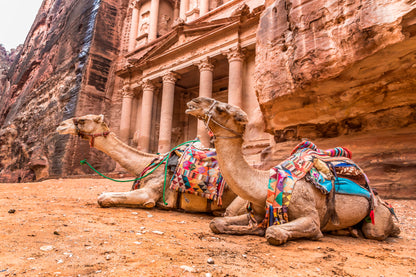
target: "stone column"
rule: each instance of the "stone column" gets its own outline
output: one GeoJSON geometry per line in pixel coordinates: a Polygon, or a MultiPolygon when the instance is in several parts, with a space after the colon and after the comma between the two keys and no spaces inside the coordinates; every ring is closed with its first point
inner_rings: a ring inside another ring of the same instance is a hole
{"type": "Polygon", "coordinates": [[[241,107],[242,107],[243,77],[243,72],[244,54],[241,50],[239,46],[235,48],[230,50],[225,53],[227,56],[229,63],[229,73],[228,96],[228,103],[241,107]]]}
{"type": "MultiPolygon", "coordinates": [[[[208,59],[199,62],[198,66],[200,73],[199,96],[212,97],[213,77],[213,73],[214,67],[208,59]]],[[[208,130],[206,128],[204,124],[201,120],[198,120],[197,131],[197,135],[201,142],[204,147],[210,147],[210,138],[208,134],[208,130]]]]}
{"type": "Polygon", "coordinates": [[[178,75],[171,72],[168,72],[163,78],[162,99],[161,110],[160,125],[159,136],[158,153],[165,153],[170,150],[172,125],[173,115],[174,99],[175,83],[178,79],[178,75]]]}
{"type": "Polygon", "coordinates": [[[132,102],[134,95],[132,91],[131,91],[129,87],[124,87],[122,90],[123,97],[122,100],[121,116],[120,123],[120,137],[123,142],[128,143],[129,136],[130,132],[130,127],[132,108],[132,102]]]}
{"type": "Polygon", "coordinates": [[[179,17],[185,21],[186,21],[186,16],[185,14],[188,9],[189,4],[189,0],[180,0],[180,10],[179,17]]]}
{"type": "Polygon", "coordinates": [[[180,6],[179,1],[181,0],[175,0],[174,4],[173,19],[174,23],[179,17],[180,8],[179,4],[180,6]]]}
{"type": "Polygon", "coordinates": [[[208,13],[209,9],[209,0],[200,0],[200,16],[202,16],[207,13],[208,13]]]}
{"type": "Polygon", "coordinates": [[[136,45],[136,39],[138,35],[139,15],[139,10],[137,4],[138,0],[134,0],[131,5],[132,11],[131,25],[129,39],[128,51],[133,51],[136,45]]]}
{"type": "Polygon", "coordinates": [[[142,97],[141,120],[141,127],[139,137],[140,135],[139,144],[139,149],[145,152],[149,152],[150,140],[151,132],[152,112],[153,102],[153,98],[155,87],[153,83],[149,80],[146,80],[141,83],[143,93],[142,97]]]}
{"type": "Polygon", "coordinates": [[[151,0],[150,14],[149,31],[149,42],[157,38],[158,25],[159,11],[159,0],[151,0]]]}

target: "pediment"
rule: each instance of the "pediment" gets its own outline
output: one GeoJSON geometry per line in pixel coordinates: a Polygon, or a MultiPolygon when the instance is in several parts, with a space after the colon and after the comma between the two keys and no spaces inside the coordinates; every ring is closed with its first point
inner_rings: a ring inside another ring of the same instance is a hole
{"type": "Polygon", "coordinates": [[[196,22],[188,24],[181,24],[176,26],[172,31],[161,37],[151,44],[143,47],[127,57],[128,62],[136,66],[140,66],[145,64],[149,61],[154,59],[158,56],[170,51],[184,46],[185,45],[189,45],[202,39],[202,37],[207,36],[211,33],[215,32],[230,25],[231,24],[239,21],[239,17],[231,17],[211,21],[209,22],[196,22]]]}

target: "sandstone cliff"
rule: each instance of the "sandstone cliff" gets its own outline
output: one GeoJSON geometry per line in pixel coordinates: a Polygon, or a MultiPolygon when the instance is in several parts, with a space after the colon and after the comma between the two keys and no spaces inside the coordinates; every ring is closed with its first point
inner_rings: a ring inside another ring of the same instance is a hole
{"type": "Polygon", "coordinates": [[[12,65],[15,60],[17,56],[20,52],[22,48],[22,45],[19,45],[16,49],[12,49],[8,52],[3,46],[4,45],[0,44],[0,92],[4,91],[8,88],[9,84],[7,75],[11,65],[12,65]]]}
{"type": "Polygon", "coordinates": [[[351,149],[355,159],[368,174],[370,179],[382,194],[393,197],[415,197],[416,190],[416,100],[416,2],[395,0],[386,2],[360,1],[324,1],[320,0],[304,1],[277,0],[269,5],[262,16],[257,35],[256,78],[256,90],[268,132],[274,135],[276,144],[267,157],[269,165],[284,157],[301,138],[309,138],[322,148],[327,148],[342,145],[351,149]]]}
{"type": "Polygon", "coordinates": [[[79,160],[88,156],[96,159],[98,168],[109,171],[116,165],[108,158],[94,150],[89,149],[88,144],[67,136],[59,136],[55,131],[56,126],[63,120],[79,114],[104,112],[106,105],[106,97],[104,90],[113,61],[118,54],[119,40],[115,34],[119,33],[124,15],[126,0],[86,0],[54,1],[44,0],[22,49],[11,66],[7,74],[7,79],[10,85],[0,90],[0,143],[1,147],[0,162],[0,181],[27,181],[49,176],[63,176],[77,173],[82,174],[86,169],[79,166],[79,160]]]}

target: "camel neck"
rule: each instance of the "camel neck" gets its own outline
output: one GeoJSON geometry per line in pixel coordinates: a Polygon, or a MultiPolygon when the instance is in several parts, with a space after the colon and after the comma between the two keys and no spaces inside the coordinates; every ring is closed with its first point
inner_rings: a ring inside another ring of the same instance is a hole
{"type": "Polygon", "coordinates": [[[255,169],[247,163],[242,152],[242,147],[243,139],[241,138],[226,139],[218,137],[215,143],[219,165],[226,181],[228,185],[236,194],[258,206],[264,206],[267,195],[267,187],[269,176],[269,172],[255,169]]]}
{"type": "Polygon", "coordinates": [[[101,136],[95,138],[95,143],[94,147],[99,150],[105,153],[117,162],[129,172],[138,176],[143,170],[157,155],[153,154],[145,153],[131,147],[119,140],[113,132],[109,132],[111,133],[105,137],[101,136]]]}

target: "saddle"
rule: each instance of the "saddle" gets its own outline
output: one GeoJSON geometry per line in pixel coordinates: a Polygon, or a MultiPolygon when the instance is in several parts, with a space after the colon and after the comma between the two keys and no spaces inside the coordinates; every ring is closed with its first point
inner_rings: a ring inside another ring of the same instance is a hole
{"type": "Polygon", "coordinates": [[[320,150],[311,141],[304,141],[296,146],[289,158],[270,170],[270,174],[266,204],[266,215],[264,221],[260,224],[265,228],[271,225],[280,224],[289,222],[287,212],[295,182],[304,177],[306,181],[312,183],[318,190],[327,195],[328,212],[326,216],[325,225],[330,219],[334,225],[338,224],[338,219],[335,210],[335,194],[338,193],[358,195],[366,197],[370,200],[371,211],[374,208],[373,193],[369,185],[368,179],[364,172],[351,159],[352,153],[347,149],[342,147],[326,150],[320,150]]]}
{"type": "Polygon", "coordinates": [[[171,181],[170,189],[182,192],[194,194],[217,202],[218,206],[222,204],[222,196],[226,183],[220,171],[217,159],[217,154],[215,149],[209,148],[201,149],[196,147],[192,144],[185,149],[173,175],[171,181]]]}
{"type": "MultiPolygon", "coordinates": [[[[170,183],[170,189],[183,193],[188,193],[197,195],[206,198],[211,201],[217,201],[217,205],[222,205],[222,196],[226,183],[219,169],[216,150],[211,148],[198,148],[195,143],[190,143],[179,147],[174,151],[158,157],[153,160],[142,172],[139,177],[142,177],[148,174],[166,158],[166,155],[169,155],[167,167],[173,174],[170,183]]],[[[132,190],[139,189],[142,183],[140,179],[132,185],[132,190]]]]}

